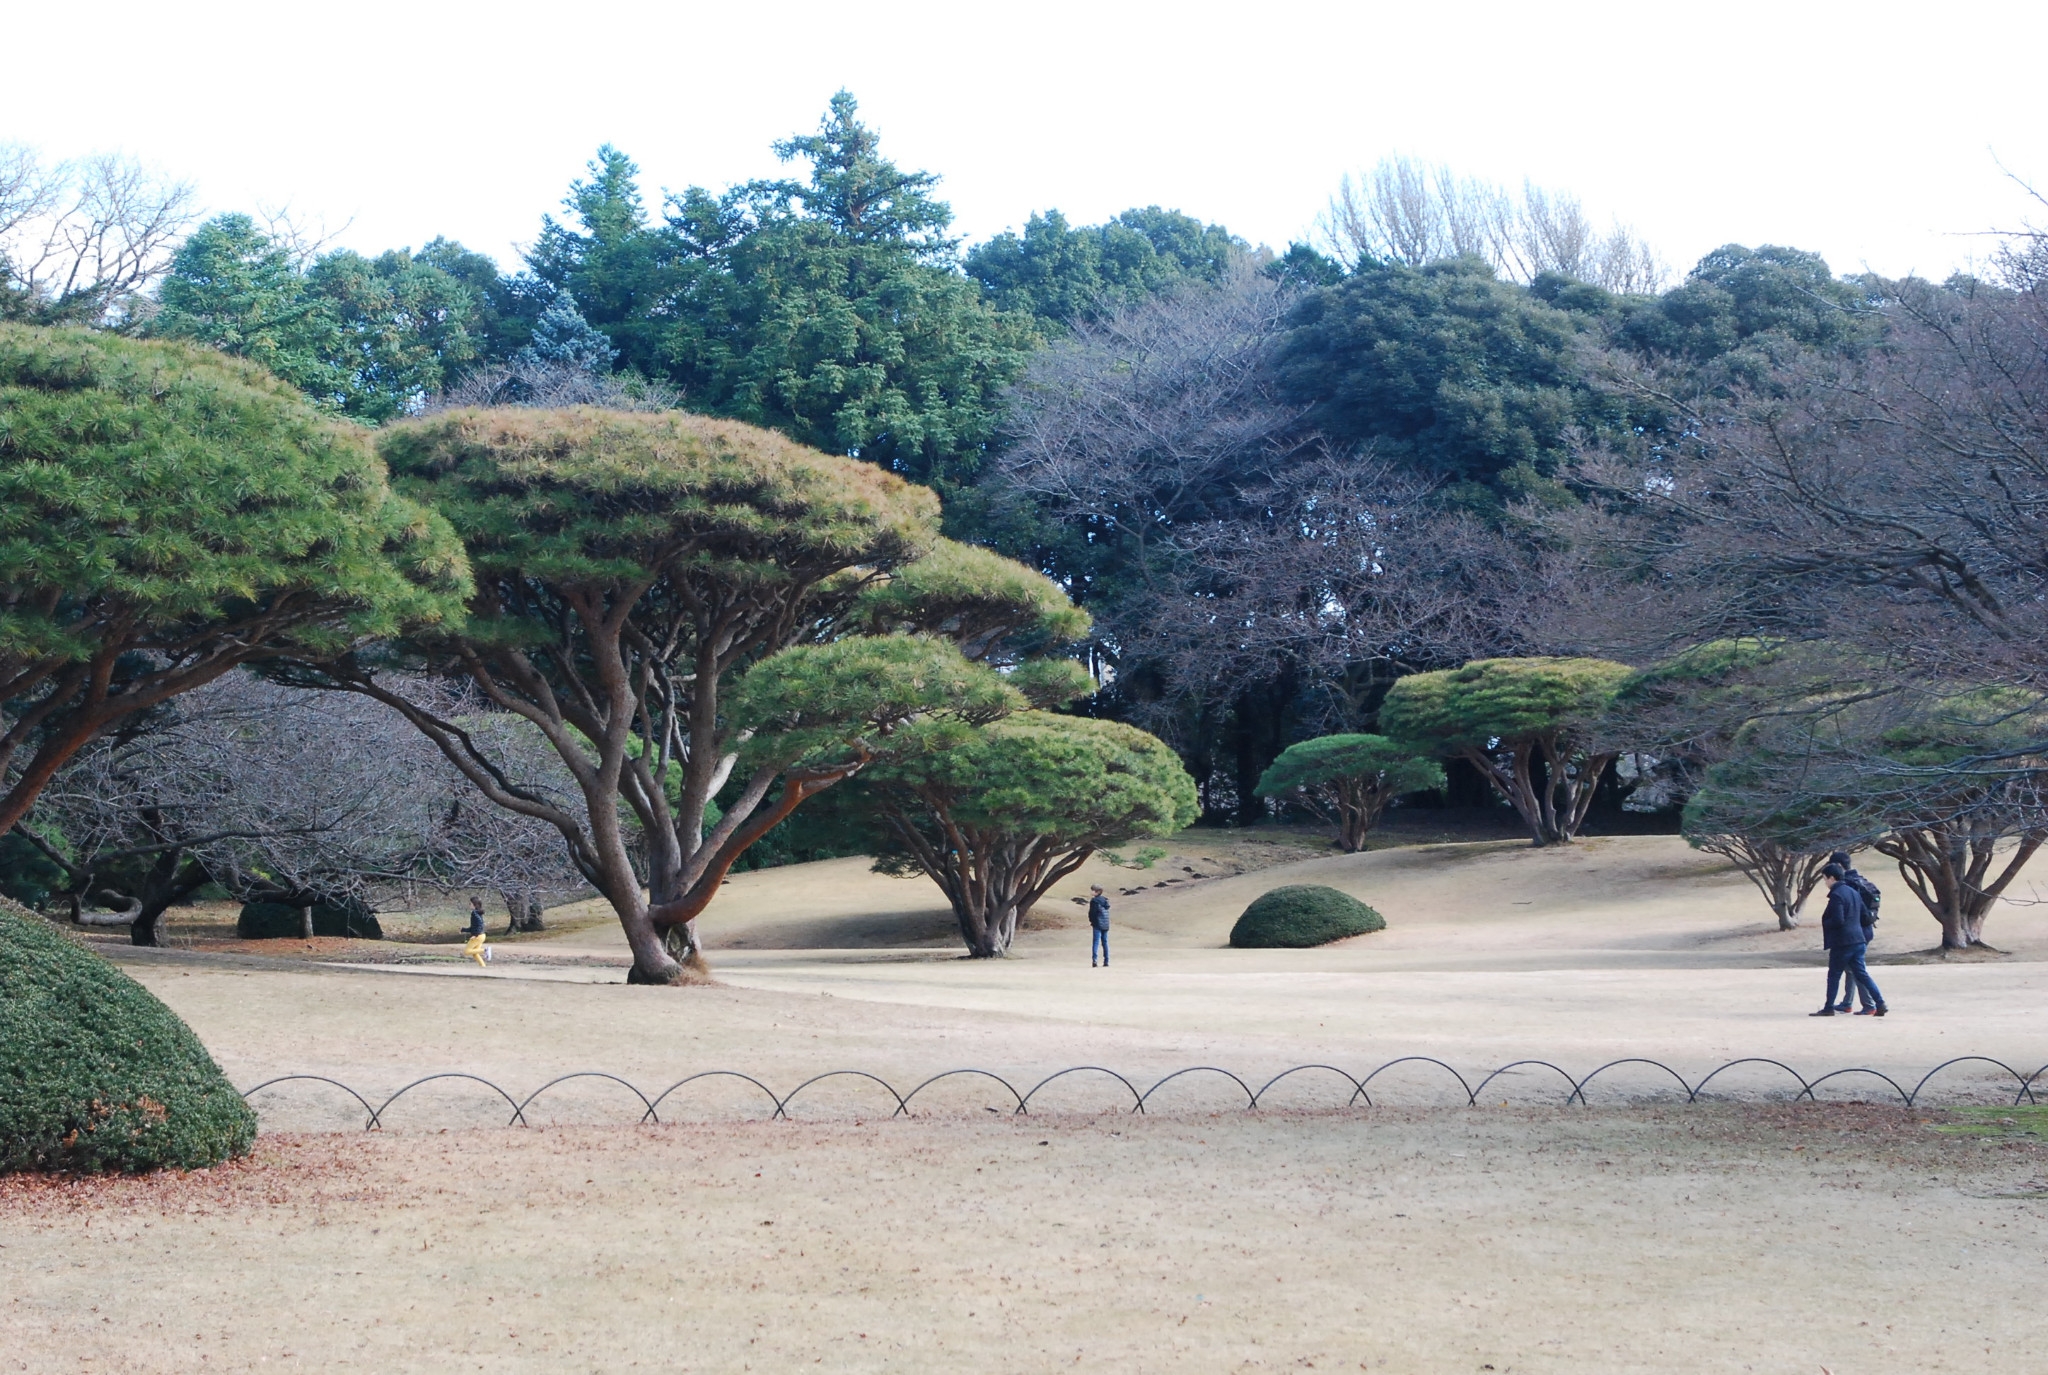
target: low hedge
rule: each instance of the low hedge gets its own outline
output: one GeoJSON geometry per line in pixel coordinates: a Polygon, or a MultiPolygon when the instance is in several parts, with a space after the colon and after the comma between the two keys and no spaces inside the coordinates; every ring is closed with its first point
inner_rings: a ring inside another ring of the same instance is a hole
{"type": "Polygon", "coordinates": [[[1307,948],[1384,929],[1386,922],[1377,911],[1336,888],[1319,885],[1292,885],[1272,889],[1251,903],[1233,926],[1228,943],[1237,948],[1307,948]]]}
{"type": "MultiPolygon", "coordinates": [[[[373,913],[359,901],[320,902],[312,910],[314,936],[352,937],[382,940],[381,927],[373,913]]],[[[296,938],[301,935],[299,908],[285,903],[268,901],[244,903],[238,917],[237,936],[242,939],[296,938]]]]}
{"type": "Polygon", "coordinates": [[[188,1027],[166,1005],[107,961],[71,940],[51,923],[0,900],[0,1173],[20,1171],[136,1172],[164,1168],[202,1168],[248,1153],[256,1134],[256,1117],[188,1027]]]}

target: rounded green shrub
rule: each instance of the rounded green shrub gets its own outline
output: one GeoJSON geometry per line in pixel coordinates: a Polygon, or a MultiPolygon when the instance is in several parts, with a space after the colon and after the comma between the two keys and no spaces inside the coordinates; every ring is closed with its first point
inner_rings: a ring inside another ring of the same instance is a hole
{"type": "Polygon", "coordinates": [[[1307,948],[1384,929],[1386,922],[1377,911],[1336,888],[1320,885],[1293,885],[1276,888],[1260,896],[1246,909],[1232,928],[1228,944],[1238,948],[1307,948]]]}
{"type": "Polygon", "coordinates": [[[65,937],[57,928],[11,903],[0,902],[0,1173],[22,1171],[136,1172],[162,1168],[201,1168],[248,1153],[256,1134],[256,1117],[188,1027],[166,1005],[107,961],[65,937]]]}
{"type": "MultiPolygon", "coordinates": [[[[313,935],[382,939],[381,927],[371,910],[358,899],[323,901],[313,906],[313,935]]],[[[237,937],[243,939],[295,938],[301,935],[299,908],[285,903],[258,900],[244,904],[238,916],[237,937]]]]}

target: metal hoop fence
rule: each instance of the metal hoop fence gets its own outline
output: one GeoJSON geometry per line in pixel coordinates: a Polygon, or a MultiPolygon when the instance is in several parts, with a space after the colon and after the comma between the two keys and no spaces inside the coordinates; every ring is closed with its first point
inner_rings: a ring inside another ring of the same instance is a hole
{"type": "MultiPolygon", "coordinates": [[[[1993,1057],[1970,1055],[1952,1058],[1923,1073],[1909,1088],[1892,1075],[1870,1067],[1835,1068],[1810,1080],[1780,1060],[1749,1056],[1723,1063],[1693,1083],[1663,1061],[1631,1056],[1607,1062],[1578,1078],[1551,1061],[1528,1059],[1511,1062],[1473,1080],[1439,1058],[1409,1055],[1385,1062],[1362,1076],[1327,1063],[1297,1065],[1273,1075],[1255,1088],[1242,1076],[1218,1066],[1191,1066],[1168,1073],[1142,1090],[1126,1075],[1099,1065],[1072,1066],[1042,1077],[1026,1091],[991,1069],[957,1068],[930,1076],[903,1093],[878,1074],[844,1068],[813,1075],[781,1095],[757,1077],[733,1070],[707,1070],[683,1077],[651,1096],[622,1076],[595,1070],[559,1075],[520,1097],[481,1075],[453,1071],[430,1074],[409,1082],[375,1104],[351,1086],[321,1074],[291,1074],[273,1077],[242,1091],[245,1100],[282,1084],[303,1082],[327,1086],[352,1099],[365,1113],[364,1130],[379,1130],[392,1106],[424,1085],[451,1080],[482,1084],[511,1109],[506,1126],[530,1126],[526,1110],[545,1094],[570,1081],[596,1079],[622,1086],[642,1107],[635,1124],[659,1124],[661,1106],[690,1085],[713,1079],[734,1079],[757,1090],[765,1100],[765,1120],[791,1120],[790,1104],[812,1087],[832,1079],[853,1079],[880,1088],[889,1117],[914,1117],[913,1101],[937,1083],[965,1076],[993,1081],[1008,1096],[1011,1116],[1029,1115],[1033,1099],[1055,1082],[1077,1075],[1107,1076],[1129,1096],[1128,1112],[1143,1114],[1163,1088],[1189,1075],[1219,1076],[1244,1095],[1243,1110],[1256,1111],[1270,1092],[1292,1076],[1315,1073],[1335,1076],[1350,1089],[1342,1108],[1376,1106],[1368,1086],[1385,1073],[1407,1064],[1442,1071],[1474,1109],[1494,1081],[1519,1070],[1555,1074],[1564,1105],[1592,1106],[1587,1090],[1602,1076],[1627,1066],[1640,1066],[1667,1075],[1689,1104],[1699,1102],[1713,1081],[1732,1070],[1751,1065],[1781,1072],[1799,1087],[1787,1100],[1820,1102],[1815,1090],[1833,1081],[1861,1075],[1882,1101],[1913,1109],[1936,1078],[1962,1065],[1988,1066],[2000,1072],[2000,1102],[2009,1086],[2012,1106],[2037,1103],[2036,1086],[2048,1089],[2048,1063],[2027,1074],[1993,1057]]],[[[1641,1094],[1620,1101],[1643,1101],[1641,1094]]]]}

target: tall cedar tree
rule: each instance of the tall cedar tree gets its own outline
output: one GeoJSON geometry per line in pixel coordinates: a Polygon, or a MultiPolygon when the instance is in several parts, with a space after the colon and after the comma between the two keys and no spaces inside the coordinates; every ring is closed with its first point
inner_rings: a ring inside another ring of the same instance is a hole
{"type": "Polygon", "coordinates": [[[620,366],[674,382],[694,409],[772,427],[807,445],[868,460],[916,481],[948,483],[974,473],[996,430],[999,392],[1018,374],[1037,334],[1030,317],[996,310],[959,270],[949,208],[933,194],[936,176],[901,170],[880,154],[878,135],[858,119],[855,99],[843,91],[834,96],[818,133],[774,145],[782,160],[809,164],[807,178],[750,182],[716,195],[696,186],[668,197],[661,222],[651,222],[635,182],[638,169],[621,151],[606,147],[567,199],[574,223],[548,219],[528,260],[537,277],[571,293],[584,313],[620,349],[620,366]]]}
{"type": "Polygon", "coordinates": [[[300,395],[252,365],[187,345],[140,342],[82,331],[0,325],[0,789],[0,835],[18,823],[55,771],[85,745],[122,721],[253,660],[286,653],[323,658],[371,637],[457,615],[469,586],[466,562],[445,520],[392,492],[363,430],[318,414],[300,395]]]}

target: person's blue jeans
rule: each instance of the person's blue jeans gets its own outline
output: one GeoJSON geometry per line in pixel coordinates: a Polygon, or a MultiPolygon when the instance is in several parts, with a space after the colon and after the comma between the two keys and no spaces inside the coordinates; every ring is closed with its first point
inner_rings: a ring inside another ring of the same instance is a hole
{"type": "Polygon", "coordinates": [[[1091,951],[1091,966],[1095,963],[1099,951],[1101,963],[1105,965],[1109,962],[1108,933],[1106,929],[1092,928],[1091,951]]]}
{"type": "Polygon", "coordinates": [[[1829,952],[1829,966],[1826,1007],[1835,1007],[1838,989],[1846,995],[1852,989],[1861,993],[1865,1007],[1882,1006],[1883,998],[1865,966],[1866,944],[1859,943],[1831,948],[1829,952]],[[1846,977],[1848,987],[1842,987],[1846,977]]]}

